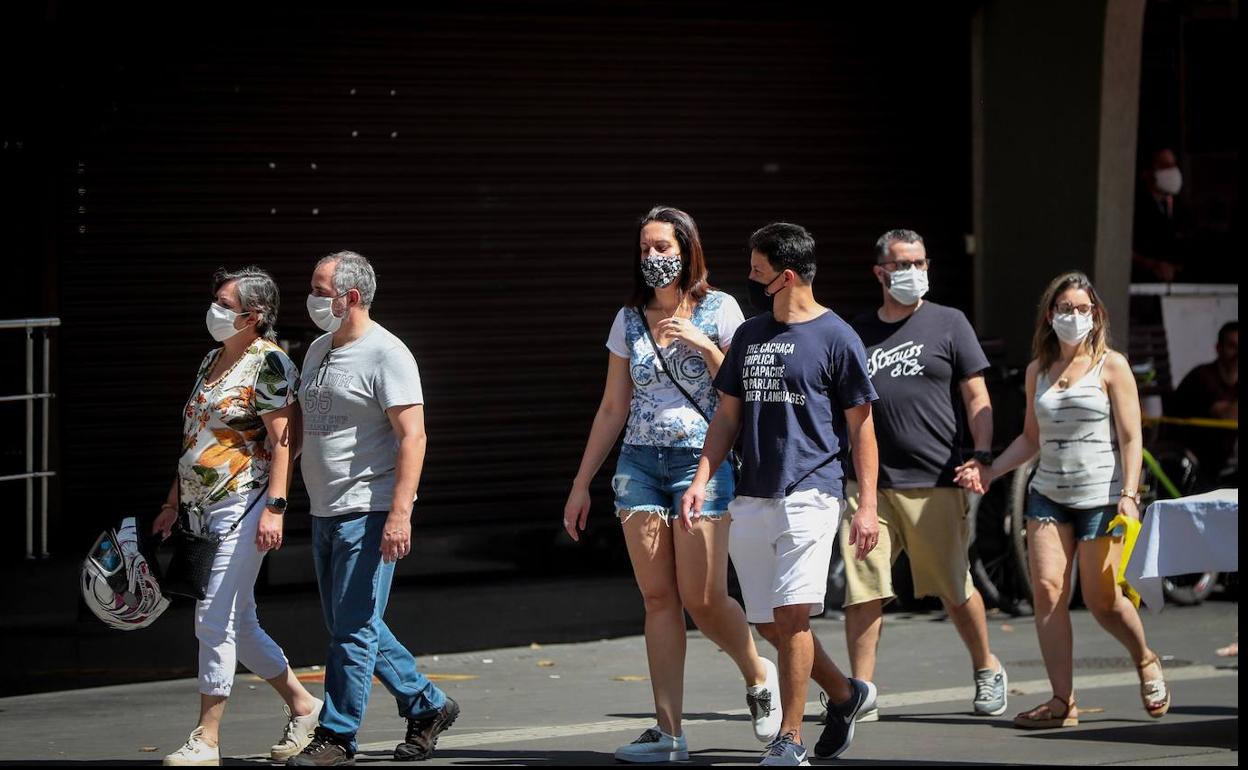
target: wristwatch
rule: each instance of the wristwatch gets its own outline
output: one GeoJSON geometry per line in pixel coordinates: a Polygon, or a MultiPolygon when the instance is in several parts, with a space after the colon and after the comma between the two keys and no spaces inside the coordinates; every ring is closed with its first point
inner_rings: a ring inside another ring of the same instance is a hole
{"type": "Polygon", "coordinates": [[[993,453],[989,450],[976,450],[972,455],[972,459],[986,466],[991,466],[993,461],[993,453]]]}
{"type": "Polygon", "coordinates": [[[268,497],[266,503],[266,507],[280,514],[284,514],[288,506],[288,499],[281,497],[268,497]]]}
{"type": "Polygon", "coordinates": [[[1134,491],[1130,491],[1124,488],[1125,489],[1120,490],[1120,497],[1126,497],[1132,499],[1138,507],[1141,502],[1141,496],[1138,490],[1134,491]]]}

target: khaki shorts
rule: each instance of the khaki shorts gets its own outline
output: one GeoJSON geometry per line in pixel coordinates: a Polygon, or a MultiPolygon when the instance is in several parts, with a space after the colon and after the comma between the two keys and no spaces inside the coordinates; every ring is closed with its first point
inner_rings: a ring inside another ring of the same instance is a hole
{"type": "Polygon", "coordinates": [[[858,561],[849,542],[850,522],[858,506],[858,486],[850,481],[847,486],[848,510],[840,528],[839,541],[845,564],[847,584],[844,607],[882,598],[886,602],[895,597],[892,584],[891,567],[902,550],[909,558],[916,596],[936,596],[955,606],[963,605],[973,594],[968,553],[970,535],[967,515],[969,508],[965,491],[960,488],[878,489],[879,543],[864,561],[858,561]]]}

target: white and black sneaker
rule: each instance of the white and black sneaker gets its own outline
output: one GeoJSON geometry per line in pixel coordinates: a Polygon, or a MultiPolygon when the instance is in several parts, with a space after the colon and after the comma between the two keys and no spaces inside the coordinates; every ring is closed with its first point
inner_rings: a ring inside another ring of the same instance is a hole
{"type": "MultiPolygon", "coordinates": [[[[878,706],[865,710],[861,711],[856,719],[857,723],[872,722],[878,722],[880,718],[878,706]]],[[[821,691],[819,697],[822,708],[818,721],[819,724],[826,725],[829,714],[829,702],[826,693],[821,691]]]]}
{"type": "Polygon", "coordinates": [[[776,736],[782,722],[782,712],[778,680],[778,672],[774,663],[766,658],[761,658],[767,673],[765,681],[761,684],[747,688],[746,700],[752,719],[755,737],[761,742],[770,743],[776,736]]]}
{"type": "Polygon", "coordinates": [[[826,725],[813,751],[817,758],[835,758],[849,748],[853,740],[856,722],[859,715],[875,707],[877,691],[873,683],[850,678],[849,682],[853,691],[852,696],[843,704],[829,704],[826,725]]]}
{"type": "Polygon", "coordinates": [[[796,735],[792,732],[788,732],[774,739],[767,747],[760,765],[797,766],[807,766],[811,764],[806,750],[796,739],[796,735]]]}

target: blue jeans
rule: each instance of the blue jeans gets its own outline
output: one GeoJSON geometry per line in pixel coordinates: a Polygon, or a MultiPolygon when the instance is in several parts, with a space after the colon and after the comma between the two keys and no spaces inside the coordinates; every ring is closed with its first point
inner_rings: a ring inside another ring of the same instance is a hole
{"type": "MultiPolygon", "coordinates": [[[[682,495],[691,485],[702,452],[701,448],[670,447],[624,444],[621,448],[615,474],[612,480],[617,517],[624,521],[635,513],[661,516],[667,524],[679,516],[682,495]]],[[[731,463],[724,461],[708,481],[701,516],[709,521],[723,518],[734,495],[734,483],[731,463]]]]}
{"type": "Polygon", "coordinates": [[[400,717],[419,718],[437,712],[445,703],[446,695],[418,671],[415,658],[394,636],[382,619],[388,600],[395,565],[383,562],[380,549],[387,512],[368,512],[329,517],[312,517],[313,557],[330,642],[325,671],[324,706],[320,715],[320,725],[348,743],[353,754],[356,749],[356,737],[372,690],[374,673],[396,700],[400,717]]]}
{"type": "Polygon", "coordinates": [[[1123,537],[1123,529],[1120,525],[1111,532],[1105,529],[1117,514],[1117,504],[1112,504],[1086,509],[1075,509],[1056,502],[1031,489],[1026,500],[1025,516],[1036,521],[1070,525],[1078,541],[1090,541],[1100,537],[1123,537]]]}

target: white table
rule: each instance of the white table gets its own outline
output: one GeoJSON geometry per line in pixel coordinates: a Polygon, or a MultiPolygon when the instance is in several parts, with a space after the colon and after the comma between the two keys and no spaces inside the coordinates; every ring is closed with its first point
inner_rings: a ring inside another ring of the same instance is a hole
{"type": "Polygon", "coordinates": [[[1164,605],[1163,581],[1166,576],[1214,571],[1227,572],[1238,570],[1238,489],[1224,489],[1192,496],[1157,501],[1148,507],[1139,535],[1126,569],[1127,580],[1138,592],[1151,611],[1160,612],[1164,605]]]}

